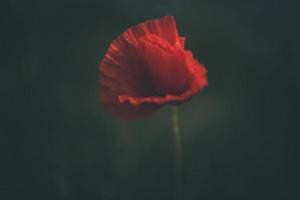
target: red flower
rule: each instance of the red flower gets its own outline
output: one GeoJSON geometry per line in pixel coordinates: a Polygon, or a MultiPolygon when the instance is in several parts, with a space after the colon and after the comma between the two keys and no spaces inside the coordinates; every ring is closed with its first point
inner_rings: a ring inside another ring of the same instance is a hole
{"type": "Polygon", "coordinates": [[[99,66],[100,76],[100,102],[117,117],[125,119],[136,119],[144,117],[152,113],[165,104],[179,104],[188,100],[196,93],[207,85],[206,70],[203,65],[197,62],[190,51],[184,49],[185,41],[185,37],[179,37],[177,30],[175,21],[173,16],[166,16],[158,19],[146,21],[145,22],[129,28],[113,41],[99,66]]]}

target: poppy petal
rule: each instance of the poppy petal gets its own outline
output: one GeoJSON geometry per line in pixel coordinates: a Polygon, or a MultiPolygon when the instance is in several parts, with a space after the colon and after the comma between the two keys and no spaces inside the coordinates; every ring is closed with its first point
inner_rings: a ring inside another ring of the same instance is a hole
{"type": "Polygon", "coordinates": [[[164,40],[154,35],[149,34],[141,38],[141,43],[143,51],[143,56],[147,63],[148,70],[152,78],[153,83],[159,94],[165,96],[166,94],[173,95],[181,95],[190,86],[191,82],[187,67],[184,67],[186,60],[186,55],[184,51],[181,47],[173,46],[164,40]]]}
{"type": "Polygon", "coordinates": [[[165,104],[179,104],[191,98],[197,92],[207,85],[206,74],[205,68],[194,59],[191,52],[184,49],[185,43],[185,37],[179,37],[176,26],[175,20],[173,16],[167,16],[159,19],[145,21],[145,22],[129,28],[119,36],[110,44],[109,48],[99,66],[100,79],[99,82],[100,87],[99,94],[100,102],[115,116],[126,120],[142,118],[151,114],[165,104]]]}
{"type": "Polygon", "coordinates": [[[148,20],[143,23],[137,25],[130,28],[126,30],[123,34],[133,36],[136,38],[140,38],[146,34],[153,34],[167,41],[172,45],[176,44],[181,42],[177,29],[175,20],[173,16],[166,16],[161,18],[153,20],[148,20]]]}

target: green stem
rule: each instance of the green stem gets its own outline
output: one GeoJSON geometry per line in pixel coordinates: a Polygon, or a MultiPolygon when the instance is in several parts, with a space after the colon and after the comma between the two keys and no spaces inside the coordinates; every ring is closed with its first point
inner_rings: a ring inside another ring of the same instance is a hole
{"type": "Polygon", "coordinates": [[[177,106],[173,106],[172,109],[172,114],[171,119],[173,132],[175,151],[175,199],[178,200],[182,200],[182,151],[181,136],[179,126],[179,113],[178,108],[177,106]]]}

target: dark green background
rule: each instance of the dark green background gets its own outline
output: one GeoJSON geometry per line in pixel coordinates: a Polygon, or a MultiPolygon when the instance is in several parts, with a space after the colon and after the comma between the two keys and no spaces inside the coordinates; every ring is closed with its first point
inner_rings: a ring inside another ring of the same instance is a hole
{"type": "Polygon", "coordinates": [[[171,108],[167,106],[145,120],[124,123],[115,119],[98,104],[97,95],[98,65],[111,41],[129,26],[134,25],[145,20],[171,14],[176,17],[180,34],[187,37],[187,47],[193,51],[195,57],[204,63],[208,70],[209,87],[179,108],[184,149],[184,200],[259,199],[300,199],[300,177],[298,116],[299,70],[299,9],[295,2],[272,0],[232,1],[210,0],[121,1],[81,0],[11,0],[1,4],[1,107],[0,148],[1,152],[0,200],[28,199],[33,200],[148,200],[173,199],[173,181],[174,163],[172,137],[169,117],[171,108]]]}

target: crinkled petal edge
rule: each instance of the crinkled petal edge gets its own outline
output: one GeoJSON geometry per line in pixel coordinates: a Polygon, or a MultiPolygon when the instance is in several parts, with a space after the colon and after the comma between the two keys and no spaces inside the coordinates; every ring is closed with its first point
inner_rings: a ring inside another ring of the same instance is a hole
{"type": "Polygon", "coordinates": [[[201,79],[195,79],[191,87],[191,88],[182,94],[177,96],[177,95],[156,96],[140,97],[135,97],[127,95],[124,95],[118,96],[120,103],[129,103],[135,106],[137,106],[145,103],[152,104],[162,105],[163,104],[179,104],[184,102],[188,100],[199,91],[203,89],[207,86],[208,83],[206,78],[202,77],[201,79]]]}

